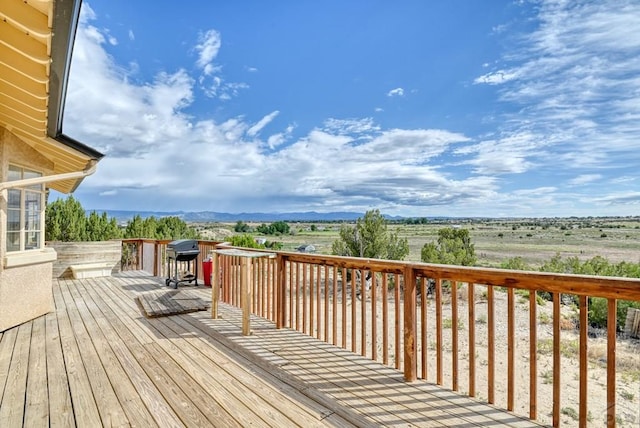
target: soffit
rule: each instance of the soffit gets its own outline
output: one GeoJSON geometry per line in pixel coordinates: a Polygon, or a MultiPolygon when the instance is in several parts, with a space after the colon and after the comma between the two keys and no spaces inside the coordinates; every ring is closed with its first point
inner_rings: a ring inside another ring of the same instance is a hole
{"type": "MultiPolygon", "coordinates": [[[[58,85],[66,85],[67,75],[51,77],[53,28],[54,24],[54,0],[0,0],[0,125],[45,156],[54,162],[54,174],[64,173],[84,170],[92,159],[99,159],[102,155],[77,142],[70,145],[64,144],[65,140],[48,132],[50,107],[62,108],[62,100],[56,100],[60,106],[50,106],[53,80],[58,85]],[[61,76],[65,81],[59,82],[61,76]]],[[[65,193],[72,192],[82,180],[68,180],[50,183],[50,187],[65,193]]],[[[68,58],[73,43],[64,43],[67,52],[56,52],[57,58],[68,58]]],[[[58,0],[58,7],[67,8],[74,2],[58,0]]],[[[63,25],[74,25],[72,20],[63,25]]],[[[54,134],[61,134],[60,128],[54,134]]],[[[75,28],[65,30],[74,32],[75,28]]]]}

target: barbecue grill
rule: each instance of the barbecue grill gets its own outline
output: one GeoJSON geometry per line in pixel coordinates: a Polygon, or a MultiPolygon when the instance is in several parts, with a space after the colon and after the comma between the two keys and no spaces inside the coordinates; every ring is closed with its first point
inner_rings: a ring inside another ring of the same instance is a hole
{"type": "Polygon", "coordinates": [[[197,240],[183,239],[173,241],[167,244],[166,254],[167,260],[167,277],[165,282],[168,287],[173,283],[173,288],[177,289],[179,282],[195,282],[196,287],[198,285],[197,280],[198,273],[197,258],[200,252],[197,240]],[[187,262],[187,266],[188,274],[180,278],[178,270],[178,262],[187,262]],[[191,274],[191,262],[194,261],[195,269],[195,274],[191,274]],[[172,260],[174,265],[173,276],[171,276],[172,271],[171,266],[172,260]]]}

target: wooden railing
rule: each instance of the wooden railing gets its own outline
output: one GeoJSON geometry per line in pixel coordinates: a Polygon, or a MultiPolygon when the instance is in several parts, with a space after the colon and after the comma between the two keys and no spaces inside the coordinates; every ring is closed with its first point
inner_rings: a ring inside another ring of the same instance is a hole
{"type": "MultiPolygon", "coordinates": [[[[589,424],[615,426],[618,417],[616,387],[617,299],[640,301],[640,280],[463,267],[297,253],[277,252],[276,259],[256,259],[252,283],[252,313],[271,320],[280,328],[291,328],[403,371],[405,380],[426,379],[458,392],[557,426],[561,424],[561,417],[574,404],[578,406],[575,417],[580,427],[589,424]],[[593,296],[607,299],[606,351],[595,360],[589,358],[590,344],[597,340],[589,337],[588,303],[593,296]],[[606,403],[589,401],[590,372],[606,363],[606,403]],[[567,315],[566,296],[577,305],[574,319],[567,315]],[[576,379],[567,377],[562,368],[578,365],[576,379]],[[539,397],[552,397],[552,408],[540,408],[539,397]],[[550,293],[551,301],[542,306],[541,293],[550,293]],[[577,387],[567,388],[568,383],[577,380],[577,387]],[[569,343],[574,352],[566,351],[569,343]],[[568,342],[562,336],[572,336],[568,342]]],[[[240,263],[232,257],[220,257],[220,300],[233,305],[240,306],[240,263]]],[[[216,243],[200,243],[213,247],[216,243]]],[[[637,402],[640,396],[630,397],[637,402]]]]}

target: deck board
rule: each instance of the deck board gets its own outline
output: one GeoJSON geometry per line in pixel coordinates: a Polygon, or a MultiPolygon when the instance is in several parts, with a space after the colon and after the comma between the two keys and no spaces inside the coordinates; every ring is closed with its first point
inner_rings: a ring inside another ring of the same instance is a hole
{"type": "Polygon", "coordinates": [[[50,421],[50,426],[55,427],[64,427],[73,426],[74,422],[73,411],[70,392],[68,386],[68,380],[60,339],[60,335],[58,325],[57,313],[53,312],[45,315],[46,328],[45,341],[46,353],[47,375],[45,379],[41,379],[42,388],[47,388],[49,393],[48,398],[50,421]]]}
{"type": "MultiPolygon", "coordinates": [[[[165,290],[164,281],[141,272],[126,272],[113,277],[76,280],[54,280],[55,312],[0,334],[0,426],[199,426],[232,427],[243,426],[300,427],[401,426],[537,426],[532,422],[459,395],[427,382],[406,383],[398,371],[292,330],[279,329],[263,318],[252,318],[253,335],[242,336],[242,313],[236,308],[220,304],[220,319],[212,320],[208,311],[154,318],[144,318],[135,299],[143,293],[165,290]]],[[[184,289],[206,301],[211,295],[211,288],[189,286],[184,289]]]]}
{"type": "Polygon", "coordinates": [[[0,408],[0,421],[7,426],[18,426],[22,423],[24,412],[24,404],[26,393],[26,389],[28,370],[29,351],[31,339],[32,323],[26,323],[17,327],[18,330],[12,353],[10,366],[7,375],[5,386],[5,390],[0,408]]]}
{"type": "Polygon", "coordinates": [[[26,426],[39,427],[44,427],[49,426],[48,387],[46,380],[47,376],[46,372],[47,368],[46,359],[46,343],[42,338],[46,336],[46,321],[45,317],[40,317],[32,322],[32,327],[28,369],[27,388],[26,393],[27,401],[25,407],[24,423],[26,426]]]}

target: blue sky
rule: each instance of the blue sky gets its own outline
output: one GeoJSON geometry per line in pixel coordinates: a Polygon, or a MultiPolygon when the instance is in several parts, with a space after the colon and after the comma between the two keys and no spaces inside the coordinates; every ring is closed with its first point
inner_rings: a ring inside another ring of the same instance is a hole
{"type": "Polygon", "coordinates": [[[393,216],[521,216],[525,217],[639,215],[640,196],[640,2],[506,1],[443,0],[439,1],[305,0],[206,2],[175,3],[143,0],[85,0],[76,39],[65,111],[64,132],[106,154],[94,176],[88,177],[74,194],[87,209],[219,211],[223,212],[364,211],[375,208],[393,216]]]}

